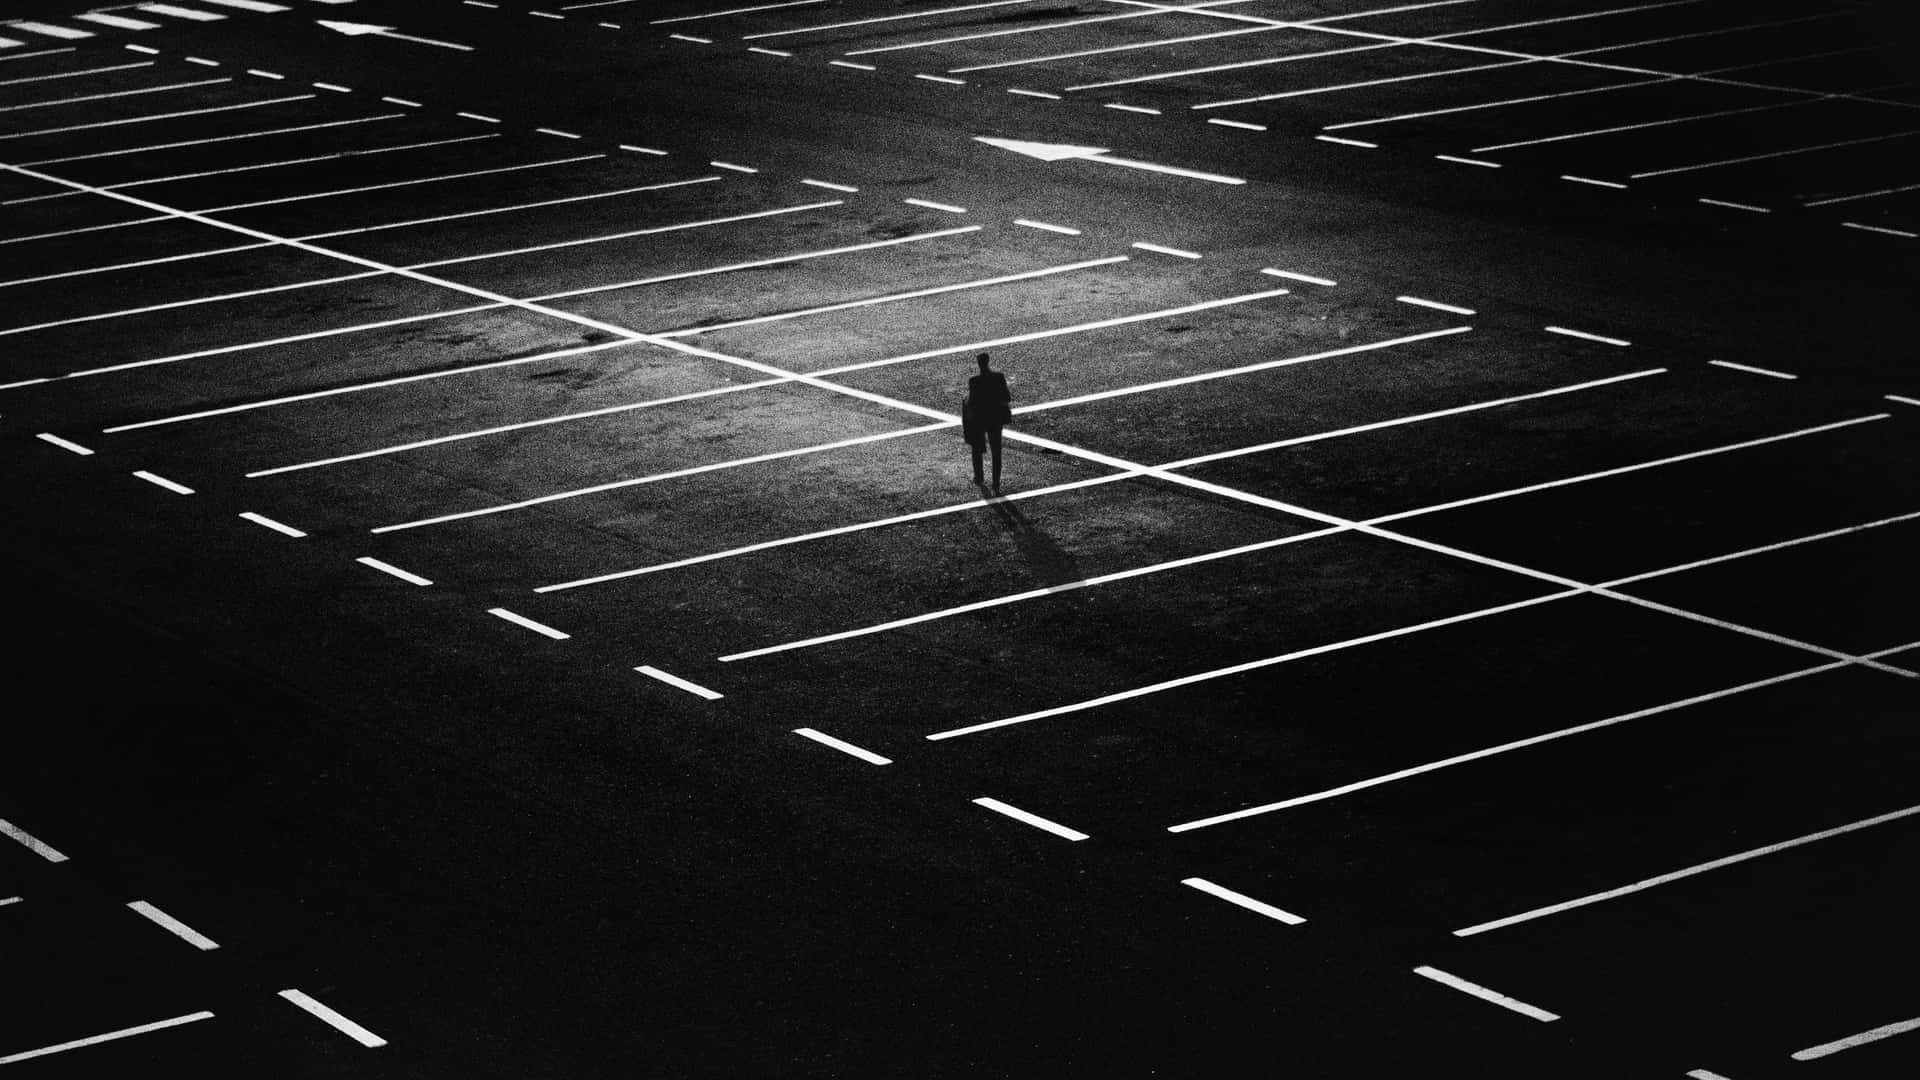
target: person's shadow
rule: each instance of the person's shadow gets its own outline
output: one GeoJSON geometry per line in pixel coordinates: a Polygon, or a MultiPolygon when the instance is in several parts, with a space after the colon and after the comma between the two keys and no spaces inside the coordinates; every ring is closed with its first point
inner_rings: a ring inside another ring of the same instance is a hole
{"type": "Polygon", "coordinates": [[[982,485],[982,494],[1012,538],[1034,578],[1045,588],[1054,589],[1082,580],[1084,576],[1073,557],[1043,532],[1035,528],[1016,503],[982,485]]]}

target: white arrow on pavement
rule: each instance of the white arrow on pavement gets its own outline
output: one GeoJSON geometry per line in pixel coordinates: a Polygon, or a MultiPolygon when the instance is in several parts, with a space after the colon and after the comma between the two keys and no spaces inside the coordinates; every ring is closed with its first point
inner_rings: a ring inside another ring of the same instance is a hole
{"type": "Polygon", "coordinates": [[[431,45],[463,51],[474,51],[471,46],[442,41],[395,32],[394,28],[375,25],[333,20],[317,20],[320,26],[351,36],[374,35],[394,39],[431,45]]]}
{"type": "Polygon", "coordinates": [[[976,141],[1046,161],[1079,159],[1227,184],[1245,184],[1244,179],[1166,165],[1109,156],[1107,148],[1103,148],[977,136],[976,141]]]}

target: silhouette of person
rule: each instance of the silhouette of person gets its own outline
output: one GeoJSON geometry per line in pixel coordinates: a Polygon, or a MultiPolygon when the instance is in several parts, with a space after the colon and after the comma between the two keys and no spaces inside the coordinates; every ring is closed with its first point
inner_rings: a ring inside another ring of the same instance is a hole
{"type": "Polygon", "coordinates": [[[974,483],[984,484],[983,459],[986,451],[990,446],[992,458],[992,487],[996,492],[1000,489],[1002,449],[1002,427],[1011,422],[1011,394],[1004,374],[989,368],[989,354],[982,352],[977,357],[979,373],[969,378],[967,395],[963,403],[963,436],[971,448],[974,483]]]}

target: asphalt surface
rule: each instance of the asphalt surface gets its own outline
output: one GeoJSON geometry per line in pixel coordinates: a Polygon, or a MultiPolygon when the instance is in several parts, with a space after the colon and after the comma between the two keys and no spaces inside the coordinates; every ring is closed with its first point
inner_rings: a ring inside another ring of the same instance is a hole
{"type": "Polygon", "coordinates": [[[0,801],[0,1070],[24,1076],[1088,1076],[1893,1078],[1920,1069],[1913,910],[1920,895],[1920,591],[1920,391],[1910,334],[1920,210],[1914,39],[1897,5],[1344,0],[580,3],[199,0],[102,8],[47,0],[0,21],[0,474],[10,626],[0,801]],[[1001,492],[973,486],[957,410],[982,350],[1014,388],[1001,492]]]}

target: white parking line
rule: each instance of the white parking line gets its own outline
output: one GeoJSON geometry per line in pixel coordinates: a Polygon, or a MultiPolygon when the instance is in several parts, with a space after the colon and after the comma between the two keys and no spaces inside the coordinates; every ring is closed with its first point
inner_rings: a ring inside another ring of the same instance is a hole
{"type": "Polygon", "coordinates": [[[651,665],[640,665],[633,670],[649,677],[708,700],[717,700],[723,697],[721,693],[671,674],[651,665]]]}
{"type": "Polygon", "coordinates": [[[284,989],[278,995],[350,1037],[365,1047],[374,1048],[386,1045],[387,1041],[298,989],[284,989]]]}
{"type": "MultiPolygon", "coordinates": [[[[555,592],[660,572],[861,531],[867,531],[954,513],[976,512],[991,504],[976,500],[965,502],[792,536],[760,542],[670,561],[542,586],[535,589],[536,593],[555,592]]],[[[1137,471],[1116,473],[998,496],[997,500],[1012,501],[1029,499],[1122,480],[1141,474],[1137,471]]]]}
{"type": "Polygon", "coordinates": [[[877,305],[1043,278],[1090,268],[1130,261],[1129,256],[1111,256],[988,278],[932,287],[791,311],[675,330],[657,332],[660,337],[674,338],[691,336],[739,327],[877,305]]]}
{"type": "Polygon", "coordinates": [[[958,419],[953,419],[913,427],[723,461],[584,487],[486,507],[372,528],[371,533],[380,534],[436,525],[475,517],[495,515],[635,486],[757,464],[769,461],[824,452],[867,443],[917,435],[958,425],[958,419]]]}
{"type": "MultiPolygon", "coordinates": [[[[1452,327],[1443,329],[1290,357],[1279,358],[1233,368],[1203,372],[1016,407],[1013,411],[1017,416],[1166,389],[1343,356],[1354,355],[1470,332],[1473,327],[1452,327]]],[[[1289,290],[1273,290],[1264,296],[1290,295],[1289,290]]]]}
{"type": "Polygon", "coordinates": [[[1772,213],[1771,208],[1755,205],[1705,197],[1700,197],[1695,200],[1702,204],[1757,213],[1772,213]]]}
{"type": "Polygon", "coordinates": [[[260,13],[284,12],[291,9],[285,5],[267,2],[263,0],[200,0],[198,2],[260,13]]]}
{"type": "MultiPolygon", "coordinates": [[[[1287,28],[1280,26],[1253,26],[1098,48],[1084,49],[966,66],[947,70],[959,73],[1056,62],[1126,51],[1164,47],[1256,33],[1266,33],[1287,28]]],[[[1104,15],[1069,23],[1012,31],[1001,31],[945,40],[956,41],[1014,33],[1021,33],[1096,22],[1146,17],[1165,14],[1159,11],[1136,11],[1113,15],[1104,15]]],[[[940,44],[945,42],[931,42],[860,51],[879,52],[891,49],[920,47],[924,44],[940,44]]]]}
{"type": "Polygon", "coordinates": [[[1622,339],[1608,337],[1554,325],[1549,325],[1543,328],[1546,332],[1622,347],[1630,346],[1630,342],[1622,339]]]}
{"type": "MultiPolygon", "coordinates": [[[[61,378],[82,378],[245,351],[442,319],[508,306],[503,303],[491,303],[384,320],[374,323],[338,327],[263,341],[248,342],[68,372],[61,378]]],[[[109,434],[183,419],[193,419],[253,408],[251,404],[197,412],[183,416],[123,425],[102,430],[109,434]]],[[[351,280],[363,277],[379,276],[378,272],[350,276],[339,280],[351,280]]],[[[325,396],[325,391],[294,398],[325,396]]],[[[304,287],[297,284],[272,291],[304,287]]],[[[273,404],[289,399],[274,399],[273,404]]]]}
{"type": "Polygon", "coordinates": [[[1415,973],[1429,979],[1542,1022],[1550,1022],[1560,1019],[1556,1014],[1427,965],[1422,965],[1412,969],[1415,973]]]}
{"type": "Polygon", "coordinates": [[[89,12],[73,16],[75,19],[112,27],[118,29],[139,31],[159,28],[161,24],[100,12],[89,12]]]}
{"type": "MultiPolygon", "coordinates": [[[[405,570],[379,559],[369,556],[355,558],[356,562],[417,586],[430,586],[434,583],[429,579],[405,570]]],[[[509,617],[503,614],[503,618],[509,617]]]]}
{"type": "Polygon", "coordinates": [[[1729,1078],[1704,1068],[1696,1068],[1688,1071],[1685,1075],[1693,1080],[1729,1080],[1729,1078]]]}
{"type": "Polygon", "coordinates": [[[721,181],[722,177],[710,175],[683,180],[636,186],[582,195],[562,197],[468,211],[300,235],[295,239],[306,240],[328,239],[349,235],[363,235],[368,233],[519,211],[627,195],[721,181]]]}
{"type": "Polygon", "coordinates": [[[32,1050],[0,1056],[0,1065],[6,1065],[65,1051],[134,1036],[212,1018],[215,1014],[209,1011],[203,1011],[122,1029],[32,1050]]]}
{"type": "Polygon", "coordinates": [[[303,132],[399,118],[407,115],[403,113],[385,113],[371,116],[269,129],[259,131],[178,141],[31,161],[22,163],[29,166],[39,166],[173,149],[276,135],[303,132]]]}
{"type": "Polygon", "coordinates": [[[893,760],[808,727],[794,729],[794,733],[847,754],[874,765],[884,765],[891,764],[893,760]]]}
{"type": "Polygon", "coordinates": [[[214,13],[162,3],[139,4],[137,9],[158,14],[168,15],[190,21],[208,22],[222,20],[225,16],[214,13]]]}
{"type": "Polygon", "coordinates": [[[992,0],[990,2],[936,9],[930,9],[897,15],[884,16],[794,28],[744,35],[740,40],[752,40],[837,29],[932,16],[1032,3],[1034,0],[992,0]]]}
{"type": "Polygon", "coordinates": [[[210,951],[219,948],[217,943],[144,899],[127,903],[127,907],[191,944],[201,951],[210,951]]]}
{"type": "Polygon", "coordinates": [[[823,201],[713,218],[655,226],[572,240],[525,246],[405,265],[402,269],[421,270],[469,263],[671,232],[682,231],[811,211],[844,205],[844,200],[823,201]]]}
{"type": "Polygon", "coordinates": [[[102,73],[154,66],[155,61],[141,61],[131,63],[84,69],[73,71],[11,79],[0,80],[0,86],[7,86],[80,77],[102,73]]]}
{"type": "Polygon", "coordinates": [[[4,819],[0,819],[0,835],[4,835],[25,847],[30,851],[48,861],[56,863],[67,861],[66,855],[4,819]]]}
{"type": "Polygon", "coordinates": [[[1042,830],[1071,841],[1078,841],[1088,839],[1089,835],[1018,808],[991,797],[979,797],[971,800],[973,803],[1042,830]]]}
{"type": "Polygon", "coordinates": [[[1892,1023],[1826,1043],[1796,1051],[1789,1056],[1795,1061],[1813,1060],[1885,1038],[1915,1030],[1920,1028],[1920,1017],[1892,1023]]]}
{"type": "Polygon", "coordinates": [[[195,490],[146,470],[140,470],[131,473],[136,477],[176,494],[183,495],[193,495],[195,490]]]}
{"type": "Polygon", "coordinates": [[[1397,301],[1411,305],[1419,306],[1461,315],[1471,315],[1476,314],[1475,309],[1409,296],[1403,295],[1395,297],[1397,301]]]}
{"type": "Polygon", "coordinates": [[[1501,163],[1445,154],[1434,154],[1435,159],[1458,164],[1488,168],[1502,168],[1501,163]]]}
{"type": "Polygon", "coordinates": [[[1898,403],[1910,405],[1920,406],[1920,399],[1898,395],[1885,395],[1885,400],[1893,401],[1898,403]]]}
{"type": "Polygon", "coordinates": [[[1326,287],[1338,286],[1336,281],[1304,274],[1270,268],[1263,268],[1259,273],[1326,287]]]}
{"type": "MultiPolygon", "coordinates": [[[[0,329],[0,336],[20,334],[82,323],[247,298],[298,289],[309,288],[382,275],[383,271],[364,271],[351,274],[309,280],[282,285],[150,305],[132,309],[124,309],[72,317],[19,327],[0,329]]],[[[115,365],[114,370],[137,365],[115,365]]]]}
{"type": "Polygon", "coordinates": [[[1838,430],[1892,418],[1890,413],[1878,413],[1849,419],[1651,460],[1505,490],[1453,500],[1448,502],[1380,516],[1368,520],[1368,524],[1378,525],[1528,493],[1630,473],[1838,430]]]}
{"type": "Polygon", "coordinates": [[[1302,917],[1199,877],[1190,877],[1182,880],[1182,884],[1217,897],[1250,911],[1289,925],[1298,925],[1308,921],[1302,917]]]}
{"type": "Polygon", "coordinates": [[[929,741],[939,741],[1057,716],[1066,715],[1305,658],[1499,614],[1561,599],[1587,591],[1583,588],[1573,588],[1376,633],[1192,674],[1060,706],[942,731],[925,736],[929,741]]]}
{"type": "MultiPolygon", "coordinates": [[[[84,446],[50,433],[40,433],[35,436],[40,440],[67,450],[81,456],[90,456],[95,452],[84,446]]],[[[13,385],[27,385],[22,383],[13,385]]]]}
{"type": "Polygon", "coordinates": [[[962,214],[967,212],[965,208],[954,205],[915,198],[906,198],[901,201],[907,204],[951,213],[962,214]]]}
{"type": "Polygon", "coordinates": [[[194,213],[211,214],[339,196],[489,175],[566,165],[605,158],[606,154],[596,153],[508,166],[498,167],[323,191],[198,209],[194,213]]]}
{"type": "Polygon", "coordinates": [[[8,906],[22,902],[23,898],[18,896],[11,896],[9,897],[0,897],[0,907],[8,906]]]}
{"type": "Polygon", "coordinates": [[[1129,245],[1133,248],[1187,259],[1198,260],[1202,258],[1201,253],[1145,242],[1136,242],[1129,245]]]}
{"type": "Polygon", "coordinates": [[[1853,222],[1842,222],[1843,227],[1908,238],[1915,238],[1920,235],[1914,232],[1869,224],[1853,222]]]}
{"type": "MultiPolygon", "coordinates": [[[[15,61],[77,51],[74,46],[61,47],[44,49],[0,56],[0,62],[15,61]]],[[[23,43],[13,41],[12,46],[0,46],[1,47],[10,47],[17,46],[23,43]]]]}
{"type": "Polygon", "coordinates": [[[1889,134],[1835,141],[1783,150],[1709,161],[1630,174],[1630,178],[1637,179],[1682,173],[1816,152],[1832,149],[1909,138],[1920,134],[1920,129],[1889,134]]]}
{"type": "Polygon", "coordinates": [[[1455,930],[1453,934],[1460,937],[1472,936],[1646,890],[1678,880],[1834,837],[1863,830],[1920,813],[1920,804],[1787,840],[1750,849],[1728,856],[1694,865],[1622,886],[1455,930]]]}
{"type": "MultiPolygon", "coordinates": [[[[693,15],[677,16],[664,19],[650,20],[649,25],[659,25],[801,6],[808,6],[828,2],[828,0],[786,0],[782,2],[722,10],[693,15]]],[[[608,6],[630,2],[634,0],[592,0],[588,2],[562,6],[562,10],[608,6]]]]}
{"type": "Polygon", "coordinates": [[[11,30],[42,35],[58,39],[73,40],[86,39],[95,36],[92,32],[75,29],[58,25],[32,21],[18,20],[4,24],[11,30]]]}
{"type": "Polygon", "coordinates": [[[1320,134],[1313,137],[1317,140],[1342,145],[1371,149],[1378,148],[1379,144],[1362,140],[1320,134]]]}
{"type": "Polygon", "coordinates": [[[1860,200],[1920,190],[1920,184],[1912,184],[1863,192],[1808,201],[1802,203],[1806,208],[1860,200]]]}
{"type": "Polygon", "coordinates": [[[303,538],[308,535],[303,531],[256,512],[248,511],[236,516],[293,538],[303,538]]]}
{"type": "Polygon", "coordinates": [[[950,607],[867,626],[735,653],[718,657],[721,662],[733,662],[872,635],[960,615],[973,613],[1029,600],[1060,595],[1072,591],[1242,556],[1328,536],[1344,530],[1333,527],[1259,541],[1231,548],[1162,562],[950,607]]]}
{"type": "Polygon", "coordinates": [[[488,608],[488,613],[554,640],[568,640],[571,635],[502,607],[488,608]]]}
{"type": "Polygon", "coordinates": [[[12,112],[134,96],[228,83],[234,80],[230,77],[218,78],[126,90],[75,96],[67,98],[0,106],[0,112],[12,112]]]}
{"type": "Polygon", "coordinates": [[[125,118],[0,135],[0,141],[126,125],[261,107],[313,99],[318,96],[311,93],[291,96],[220,106],[125,118]]]}
{"type": "MultiPolygon", "coordinates": [[[[416,382],[464,375],[498,368],[536,363],[615,348],[629,347],[634,343],[626,341],[613,341],[497,361],[492,361],[289,395],[117,425],[103,429],[103,433],[110,434],[251,411],[346,394],[364,392],[416,382]]],[[[334,335],[338,330],[300,336],[297,340],[334,335]]],[[[492,310],[505,305],[486,305],[467,311],[492,310]]],[[[237,351],[254,348],[261,345],[243,345],[226,351],[237,351]]],[[[405,322],[424,321],[439,315],[401,320],[405,322]]],[[[367,328],[355,327],[348,330],[357,331],[367,328]]]]}
{"type": "Polygon", "coordinates": [[[1799,376],[1792,374],[1734,362],[1716,359],[1707,361],[1709,365],[1785,380],[1796,380],[1799,376]]]}
{"type": "Polygon", "coordinates": [[[1598,179],[1575,175],[1562,174],[1559,178],[1568,181],[1587,185],[1613,189],[1626,189],[1629,185],[1620,182],[1598,179]]]}

